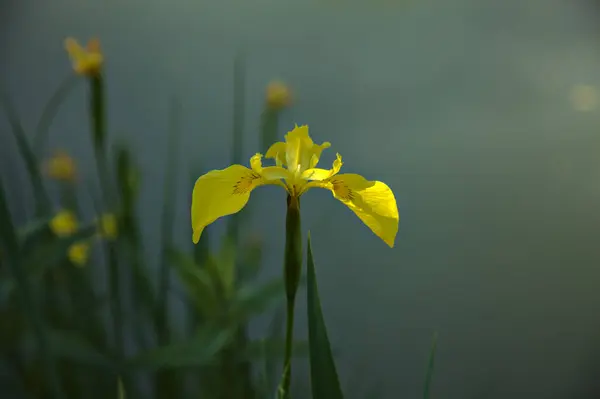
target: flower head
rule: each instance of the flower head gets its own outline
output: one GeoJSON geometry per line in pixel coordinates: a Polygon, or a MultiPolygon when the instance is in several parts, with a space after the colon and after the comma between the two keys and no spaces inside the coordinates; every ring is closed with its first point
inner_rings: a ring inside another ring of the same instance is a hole
{"type": "Polygon", "coordinates": [[[246,205],[252,190],[263,185],[277,185],[283,187],[291,197],[298,198],[311,188],[324,188],[332,192],[333,196],[349,208],[379,237],[392,248],[398,228],[399,216],[396,201],[393,193],[387,185],[378,181],[369,181],[357,174],[338,174],[343,164],[341,157],[338,153],[331,169],[321,169],[317,167],[322,151],[330,147],[330,143],[315,144],[308,133],[308,126],[296,126],[285,137],[285,142],[277,142],[268,149],[265,157],[275,160],[275,166],[262,167],[262,154],[255,154],[250,160],[250,168],[240,165],[232,165],[225,169],[211,171],[197,179],[193,190],[191,212],[194,243],[197,243],[204,228],[221,217],[239,212],[246,205]]]}
{"type": "Polygon", "coordinates": [[[267,86],[266,91],[266,103],[269,108],[277,110],[287,107],[291,104],[292,98],[290,90],[286,84],[277,80],[275,80],[270,82],[267,86]]]}
{"type": "Polygon", "coordinates": [[[74,71],[78,74],[86,76],[95,76],[100,73],[104,59],[103,55],[100,48],[100,43],[98,39],[94,38],[89,40],[86,48],[82,47],[74,38],[67,38],[65,41],[65,48],[68,53],[72,63],[74,71]]]}
{"type": "Polygon", "coordinates": [[[44,170],[48,176],[54,179],[64,181],[71,182],[76,179],[76,165],[74,160],[64,151],[58,150],[51,158],[47,160],[44,166],[44,170]]]}
{"type": "Polygon", "coordinates": [[[62,210],[54,216],[50,222],[50,228],[57,236],[62,237],[66,237],[71,235],[77,231],[78,227],[78,223],[77,219],[74,214],[70,211],[66,210],[62,210]]]}
{"type": "MultiPolygon", "coordinates": [[[[74,234],[78,229],[78,222],[76,216],[71,211],[65,210],[61,210],[50,222],[50,227],[56,236],[61,237],[68,237],[74,234]]],[[[89,244],[86,240],[82,240],[71,245],[68,250],[68,259],[74,264],[80,266],[84,265],[87,261],[89,253],[89,244]]]]}

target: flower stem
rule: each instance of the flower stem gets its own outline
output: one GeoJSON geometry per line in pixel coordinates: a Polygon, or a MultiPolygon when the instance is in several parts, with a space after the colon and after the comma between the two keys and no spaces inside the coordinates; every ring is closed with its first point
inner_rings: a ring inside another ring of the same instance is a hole
{"type": "Polygon", "coordinates": [[[291,363],[293,343],[294,314],[295,308],[295,299],[300,280],[302,263],[302,247],[301,224],[299,199],[294,196],[288,196],[287,201],[286,232],[286,238],[284,264],[284,276],[286,292],[287,315],[286,326],[286,334],[282,382],[279,391],[280,398],[287,399],[290,397],[291,376],[291,363]]]}
{"type": "MultiPolygon", "coordinates": [[[[108,164],[106,153],[106,126],[105,103],[104,81],[102,75],[99,74],[94,76],[90,77],[90,111],[93,143],[101,190],[104,197],[105,207],[108,207],[112,212],[114,206],[112,189],[108,164]]],[[[117,254],[115,246],[113,242],[107,242],[106,245],[109,266],[108,275],[108,285],[110,292],[111,300],[110,304],[113,317],[114,338],[117,351],[116,356],[120,362],[124,355],[124,333],[122,316],[121,312],[122,308],[120,290],[120,279],[117,254]]]]}

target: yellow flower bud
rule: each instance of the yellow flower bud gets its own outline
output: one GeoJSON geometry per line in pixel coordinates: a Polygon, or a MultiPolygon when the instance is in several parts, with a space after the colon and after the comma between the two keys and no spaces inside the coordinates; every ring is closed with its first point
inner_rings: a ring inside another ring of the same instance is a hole
{"type": "Polygon", "coordinates": [[[275,80],[271,82],[267,85],[266,92],[266,103],[269,108],[278,110],[290,106],[292,102],[292,97],[291,92],[287,85],[280,81],[275,80]]]}
{"type": "Polygon", "coordinates": [[[45,173],[52,179],[71,182],[75,180],[77,175],[77,171],[75,162],[65,151],[59,150],[55,152],[54,156],[47,160],[44,166],[45,173]]]}
{"type": "Polygon", "coordinates": [[[65,48],[71,60],[74,71],[78,74],[85,76],[97,76],[101,71],[104,59],[100,46],[100,43],[98,39],[94,38],[89,41],[86,48],[82,47],[74,38],[67,38],[65,41],[65,48]]]}
{"type": "Polygon", "coordinates": [[[56,235],[60,237],[64,237],[69,236],[76,232],[78,228],[78,223],[76,217],[71,211],[63,210],[56,214],[50,222],[50,228],[56,235]]]}

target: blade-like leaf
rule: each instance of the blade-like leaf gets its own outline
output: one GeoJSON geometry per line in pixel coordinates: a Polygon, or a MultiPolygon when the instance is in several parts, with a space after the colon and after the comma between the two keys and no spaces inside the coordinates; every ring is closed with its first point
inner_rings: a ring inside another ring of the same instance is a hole
{"type": "Polygon", "coordinates": [[[186,290],[197,310],[201,312],[205,317],[210,317],[217,311],[218,303],[212,276],[204,269],[199,267],[192,258],[174,248],[168,248],[168,254],[169,263],[174,267],[186,290]]]}
{"type": "Polygon", "coordinates": [[[122,380],[119,376],[118,381],[118,399],[126,399],[126,396],[122,381],[122,380]]]}
{"type": "Polygon", "coordinates": [[[33,141],[33,146],[34,152],[39,158],[42,154],[47,140],[49,127],[54,119],[60,106],[66,98],[81,80],[79,76],[75,74],[70,74],[61,84],[53,94],[44,108],[35,130],[35,135],[33,141]]]}
{"type": "Polygon", "coordinates": [[[232,331],[222,329],[206,328],[196,333],[194,337],[187,341],[174,343],[155,349],[147,351],[131,359],[127,364],[132,367],[154,370],[172,368],[201,366],[209,364],[215,360],[215,356],[227,345],[232,337],[232,331]]]}
{"type": "Polygon", "coordinates": [[[51,210],[51,203],[42,181],[41,174],[38,165],[38,161],[27,139],[25,131],[20,121],[16,111],[5,93],[0,93],[0,99],[8,120],[13,132],[20,153],[22,157],[29,175],[32,185],[36,209],[36,215],[41,217],[49,215],[51,210]]]}
{"type": "Polygon", "coordinates": [[[6,200],[4,188],[0,181],[0,249],[11,271],[12,277],[16,282],[24,312],[28,317],[34,332],[36,342],[45,370],[45,377],[49,386],[52,390],[55,398],[62,398],[64,395],[56,371],[54,359],[52,353],[49,349],[43,321],[41,315],[40,310],[37,306],[31,286],[20,255],[18,240],[16,232],[11,217],[6,200]]]}
{"type": "Polygon", "coordinates": [[[429,399],[430,395],[430,388],[433,375],[435,358],[437,346],[438,335],[436,331],[433,336],[431,348],[428,362],[424,387],[423,395],[424,399],[429,399]]]}
{"type": "Polygon", "coordinates": [[[171,245],[173,232],[174,208],[175,194],[177,190],[176,182],[177,150],[181,130],[180,125],[181,104],[174,98],[171,102],[169,110],[169,124],[167,154],[165,173],[165,178],[163,183],[164,193],[164,197],[163,212],[161,222],[161,250],[158,279],[159,285],[157,301],[158,311],[156,317],[156,325],[159,344],[164,345],[169,341],[170,331],[168,324],[167,314],[169,299],[169,292],[171,284],[171,271],[168,262],[168,247],[171,245]]]}
{"type": "Polygon", "coordinates": [[[340,384],[326,328],[319,297],[315,268],[311,246],[310,234],[309,233],[307,248],[307,300],[310,358],[311,381],[312,395],[313,399],[343,399],[343,395],[340,384]]]}

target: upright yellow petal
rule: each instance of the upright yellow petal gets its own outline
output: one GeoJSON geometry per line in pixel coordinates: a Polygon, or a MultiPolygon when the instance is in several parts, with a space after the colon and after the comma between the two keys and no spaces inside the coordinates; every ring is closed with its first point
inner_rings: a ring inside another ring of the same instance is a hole
{"type": "Polygon", "coordinates": [[[283,166],[287,165],[286,160],[286,143],[282,142],[276,142],[268,149],[265,155],[265,158],[270,159],[275,159],[276,165],[279,166],[283,166]]]}
{"type": "Polygon", "coordinates": [[[328,170],[327,169],[313,168],[305,170],[302,174],[302,178],[307,180],[320,181],[328,179],[337,174],[340,170],[343,164],[341,155],[336,153],[336,159],[333,163],[332,168],[328,170]]]}
{"type": "Polygon", "coordinates": [[[392,191],[386,184],[378,181],[369,181],[357,174],[339,174],[328,180],[322,182],[318,185],[332,191],[333,196],[350,208],[371,230],[387,244],[393,248],[399,222],[399,217],[396,200],[392,191]]]}
{"type": "Polygon", "coordinates": [[[69,247],[68,252],[68,257],[70,261],[74,264],[78,266],[83,266],[87,262],[89,255],[89,251],[90,247],[88,242],[82,241],[84,242],[79,242],[74,244],[69,247]]]}
{"type": "Polygon", "coordinates": [[[213,170],[202,176],[196,181],[192,195],[191,216],[193,232],[193,242],[197,244],[204,228],[219,218],[239,212],[246,204],[252,190],[266,182],[258,173],[241,165],[233,165],[223,170],[213,170]]]}

